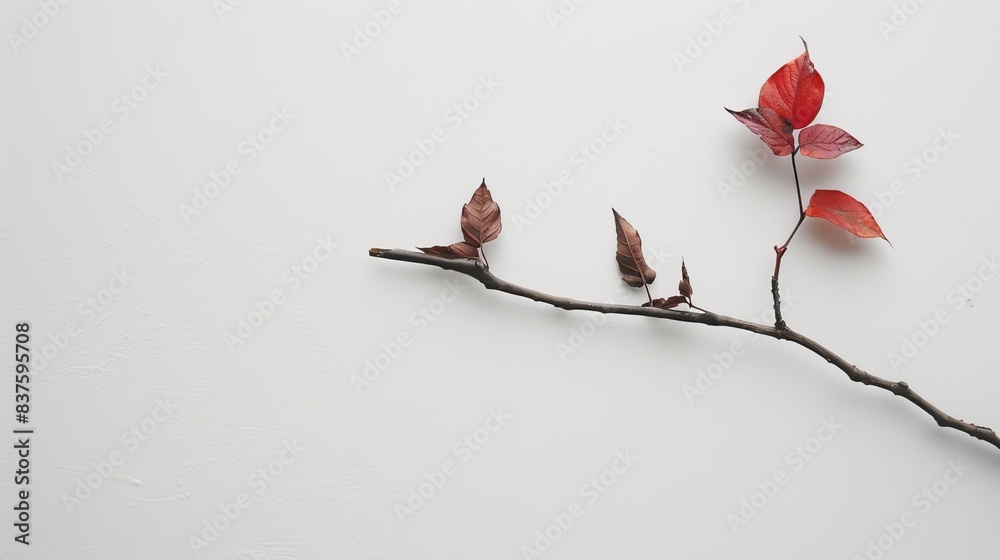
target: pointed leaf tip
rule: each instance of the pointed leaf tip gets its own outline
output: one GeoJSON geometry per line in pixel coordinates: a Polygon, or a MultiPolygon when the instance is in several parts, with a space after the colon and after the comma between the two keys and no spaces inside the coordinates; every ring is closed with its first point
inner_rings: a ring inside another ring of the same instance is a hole
{"type": "Polygon", "coordinates": [[[682,278],[678,286],[679,293],[685,298],[689,298],[693,295],[693,290],[687,270],[686,265],[682,258],[682,266],[681,268],[682,278]]]}
{"type": "Polygon", "coordinates": [[[867,208],[863,204],[847,194],[837,190],[817,190],[812,196],[805,212],[807,216],[825,219],[861,238],[874,238],[879,237],[888,240],[867,208]]]}
{"type": "Polygon", "coordinates": [[[862,147],[861,143],[847,132],[835,126],[816,124],[802,129],[799,134],[799,152],[805,156],[820,159],[832,159],[846,153],[862,147]]]}
{"type": "Polygon", "coordinates": [[[765,82],[760,91],[758,104],[759,108],[771,108],[783,119],[789,122],[793,129],[800,129],[813,121],[821,107],[825,91],[825,85],[822,78],[815,68],[811,60],[806,42],[802,39],[804,50],[803,54],[788,62],[772,74],[765,82]]]}
{"type": "Polygon", "coordinates": [[[657,274],[646,262],[642,253],[640,236],[633,226],[626,221],[616,210],[612,208],[616,226],[617,242],[616,258],[623,281],[631,287],[642,287],[647,284],[652,284],[657,274]]]}
{"type": "Polygon", "coordinates": [[[482,184],[477,188],[469,202],[463,206],[461,217],[461,227],[465,242],[477,248],[490,241],[497,238],[502,228],[500,210],[498,205],[493,200],[484,178],[482,184]]]}
{"type": "Polygon", "coordinates": [[[725,108],[728,112],[764,141],[776,156],[784,156],[792,153],[794,145],[791,126],[772,109],[766,108],[753,108],[738,112],[725,108]]]}

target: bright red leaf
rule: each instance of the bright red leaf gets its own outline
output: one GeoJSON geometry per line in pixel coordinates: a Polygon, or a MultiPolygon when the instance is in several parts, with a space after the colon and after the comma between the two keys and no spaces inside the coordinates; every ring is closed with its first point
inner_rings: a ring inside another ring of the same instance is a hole
{"type": "Polygon", "coordinates": [[[758,107],[772,109],[782,118],[789,122],[794,130],[803,128],[813,121],[821,107],[825,90],[824,82],[810,59],[807,45],[803,39],[805,53],[785,64],[769,77],[760,90],[758,107]]]}
{"type": "Polygon", "coordinates": [[[792,154],[794,143],[790,128],[785,120],[780,117],[774,110],[766,108],[757,109],[753,108],[738,112],[727,109],[727,111],[761,138],[772,150],[775,155],[782,156],[792,154]]]}
{"type": "Polygon", "coordinates": [[[799,153],[805,156],[820,159],[832,159],[861,147],[861,143],[850,134],[836,126],[817,124],[802,129],[799,134],[799,153]]]}
{"type": "Polygon", "coordinates": [[[880,237],[888,241],[868,209],[860,202],[845,193],[835,190],[816,190],[811,199],[804,213],[810,217],[823,218],[861,238],[871,238],[880,237]]]}

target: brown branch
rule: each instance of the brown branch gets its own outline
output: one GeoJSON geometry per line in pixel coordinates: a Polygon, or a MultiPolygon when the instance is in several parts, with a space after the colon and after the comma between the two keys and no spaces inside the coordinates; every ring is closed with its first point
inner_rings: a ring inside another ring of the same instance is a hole
{"type": "Polygon", "coordinates": [[[777,276],[772,276],[771,283],[771,290],[773,301],[773,307],[775,318],[775,326],[777,329],[786,330],[787,326],[781,315],[780,296],[778,278],[777,276]]]}
{"type": "Polygon", "coordinates": [[[609,314],[636,315],[691,323],[734,328],[759,334],[779,340],[787,340],[811,351],[844,372],[853,381],[883,389],[911,402],[931,416],[939,426],[954,429],[986,442],[1000,449],[1000,438],[992,429],[969,423],[946,414],[915,392],[904,381],[894,382],[870,374],[858,368],[820,344],[786,327],[780,328],[750,322],[710,312],[699,313],[670,309],[590,302],[554,296],[507,282],[493,275],[482,261],[475,259],[450,259],[433,255],[398,249],[384,249],[372,248],[368,254],[373,257],[430,265],[467,275],[477,280],[490,290],[495,290],[549,304],[565,310],[583,310],[609,314]]]}

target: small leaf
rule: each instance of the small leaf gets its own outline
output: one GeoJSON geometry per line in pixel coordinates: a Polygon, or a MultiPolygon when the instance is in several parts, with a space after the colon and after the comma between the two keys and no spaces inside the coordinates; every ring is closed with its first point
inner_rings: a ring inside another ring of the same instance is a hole
{"type": "Polygon", "coordinates": [[[850,134],[836,126],[817,124],[802,129],[799,134],[799,152],[806,156],[819,159],[832,159],[846,153],[862,147],[861,143],[850,134]]]}
{"type": "Polygon", "coordinates": [[[684,262],[682,258],[682,266],[681,270],[682,274],[682,279],[678,287],[679,293],[684,297],[689,299],[693,295],[693,290],[687,270],[684,262]]]}
{"type": "Polygon", "coordinates": [[[727,109],[727,111],[761,138],[772,150],[775,155],[782,156],[792,154],[794,142],[791,132],[791,128],[774,110],[766,108],[757,109],[753,108],[738,112],[727,109]]]}
{"type": "Polygon", "coordinates": [[[663,298],[657,298],[649,302],[643,303],[641,307],[652,307],[664,309],[670,309],[687,302],[686,298],[683,296],[675,295],[665,299],[663,298]]]}
{"type": "Polygon", "coordinates": [[[823,218],[861,238],[871,238],[880,237],[888,241],[872,215],[864,205],[852,197],[840,191],[834,190],[817,190],[811,197],[809,205],[805,210],[805,214],[811,217],[823,218]]]}
{"type": "Polygon", "coordinates": [[[474,193],[469,203],[463,206],[461,218],[461,227],[465,242],[477,248],[494,239],[499,235],[502,226],[499,207],[493,200],[491,194],[486,185],[484,179],[482,183],[474,193]]]}
{"type": "Polygon", "coordinates": [[[460,242],[447,246],[435,246],[423,248],[418,247],[419,250],[425,253],[452,259],[470,258],[477,259],[479,256],[477,247],[465,242],[460,242]]]}
{"type": "Polygon", "coordinates": [[[613,209],[613,214],[616,222],[617,242],[617,249],[616,258],[624,282],[633,287],[641,287],[654,281],[657,273],[646,264],[641,248],[641,239],[637,231],[613,209]]]}
{"type": "Polygon", "coordinates": [[[825,84],[810,59],[807,45],[803,39],[804,53],[781,67],[769,77],[760,90],[758,107],[772,109],[783,119],[790,123],[793,129],[800,129],[813,121],[821,107],[825,91],[825,84]]]}

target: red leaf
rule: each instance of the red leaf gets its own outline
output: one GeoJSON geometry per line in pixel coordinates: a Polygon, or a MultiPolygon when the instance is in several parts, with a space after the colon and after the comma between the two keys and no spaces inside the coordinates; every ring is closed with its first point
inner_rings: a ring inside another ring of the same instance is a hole
{"type": "Polygon", "coordinates": [[[484,180],[474,193],[469,203],[463,206],[461,218],[461,227],[466,242],[476,248],[480,247],[485,243],[497,238],[501,230],[500,210],[498,206],[493,200],[484,180]]]}
{"type": "Polygon", "coordinates": [[[880,237],[888,241],[868,209],[863,204],[852,197],[840,191],[834,190],[817,190],[811,198],[805,214],[811,217],[823,218],[861,238],[871,238],[880,237]]]}
{"type": "Polygon", "coordinates": [[[478,259],[479,256],[477,247],[465,242],[459,242],[448,246],[436,246],[424,248],[417,248],[421,251],[425,253],[452,259],[467,258],[471,258],[478,259]]]}
{"type": "Polygon", "coordinates": [[[654,307],[664,309],[670,309],[682,303],[688,303],[684,296],[675,295],[665,299],[663,298],[657,298],[649,302],[643,303],[641,307],[654,307]]]}
{"type": "Polygon", "coordinates": [[[757,109],[753,108],[738,112],[727,109],[727,111],[761,138],[772,150],[775,155],[782,156],[792,154],[794,142],[791,132],[791,128],[774,110],[766,108],[757,109]]]}
{"type": "Polygon", "coordinates": [[[760,90],[758,107],[773,109],[782,118],[789,122],[793,129],[799,129],[811,123],[816,116],[822,104],[825,88],[823,80],[810,59],[807,45],[803,39],[805,53],[785,64],[769,77],[760,90]]]}
{"type": "Polygon", "coordinates": [[[832,159],[861,147],[861,143],[851,135],[838,127],[829,125],[817,124],[802,129],[799,134],[799,153],[809,157],[820,159],[832,159]]]}
{"type": "Polygon", "coordinates": [[[641,239],[637,231],[613,209],[616,224],[617,240],[617,249],[616,258],[624,282],[633,287],[640,287],[654,282],[656,275],[655,270],[648,266],[644,259],[641,248],[641,239]]]}

